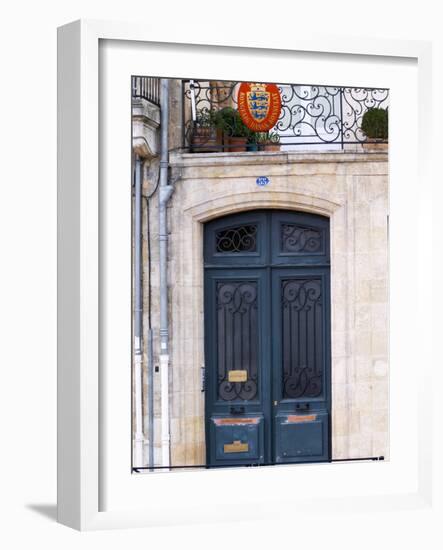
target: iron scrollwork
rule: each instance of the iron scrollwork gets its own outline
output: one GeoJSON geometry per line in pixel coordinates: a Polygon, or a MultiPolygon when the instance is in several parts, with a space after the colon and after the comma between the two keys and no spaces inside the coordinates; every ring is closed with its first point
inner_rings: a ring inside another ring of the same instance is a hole
{"type": "Polygon", "coordinates": [[[341,127],[340,106],[340,88],[323,86],[281,85],[279,87],[282,99],[282,110],[280,118],[276,125],[276,131],[284,137],[284,143],[292,139],[300,141],[300,138],[315,139],[320,143],[332,143],[340,140],[341,127]]]}
{"type": "Polygon", "coordinates": [[[257,225],[242,225],[242,226],[227,228],[216,233],[216,253],[228,253],[251,252],[256,251],[256,243],[257,225]]]}
{"type": "Polygon", "coordinates": [[[323,246],[322,232],[318,229],[310,227],[286,223],[281,225],[281,251],[289,253],[315,253],[321,251],[323,246]]]}
{"type": "Polygon", "coordinates": [[[257,396],[258,386],[258,327],[257,304],[257,281],[224,281],[217,283],[216,299],[217,309],[217,349],[218,371],[218,398],[223,401],[244,400],[252,400],[257,396]],[[229,373],[233,370],[247,370],[247,380],[243,382],[229,382],[229,373]]]}
{"type": "Polygon", "coordinates": [[[346,143],[358,142],[359,143],[366,141],[366,137],[361,128],[363,116],[366,111],[371,108],[388,108],[389,93],[389,89],[343,88],[342,114],[343,126],[343,141],[346,143]]]}
{"type": "Polygon", "coordinates": [[[282,281],[282,330],[283,370],[282,374],[283,398],[295,399],[300,398],[311,398],[321,395],[323,388],[322,333],[322,292],[320,279],[290,279],[282,281]]]}

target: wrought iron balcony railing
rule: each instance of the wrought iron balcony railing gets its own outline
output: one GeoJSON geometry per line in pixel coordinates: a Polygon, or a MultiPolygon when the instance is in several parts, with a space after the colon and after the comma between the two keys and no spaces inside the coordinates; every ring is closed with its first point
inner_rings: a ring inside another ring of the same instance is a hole
{"type": "Polygon", "coordinates": [[[132,76],[132,98],[141,98],[151,102],[152,103],[159,106],[160,104],[160,79],[158,78],[138,76],[132,76]]]}
{"type": "MultiPolygon", "coordinates": [[[[226,108],[237,110],[237,94],[241,82],[190,80],[183,80],[184,107],[183,112],[183,146],[189,150],[197,152],[251,150],[296,150],[300,148],[338,150],[354,150],[369,140],[362,129],[363,115],[370,109],[378,109],[389,110],[389,89],[339,87],[314,85],[278,84],[282,106],[280,117],[272,130],[266,135],[251,132],[247,136],[247,143],[239,149],[238,141],[231,139],[240,132],[225,126],[222,131],[217,123],[217,113],[226,108]]],[[[387,143],[387,111],[386,113],[386,127],[376,141],[380,143],[387,143]]]]}

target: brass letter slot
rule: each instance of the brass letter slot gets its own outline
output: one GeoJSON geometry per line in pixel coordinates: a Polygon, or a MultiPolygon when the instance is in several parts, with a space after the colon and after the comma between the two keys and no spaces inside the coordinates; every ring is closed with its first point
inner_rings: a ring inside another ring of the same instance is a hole
{"type": "Polygon", "coordinates": [[[236,440],[229,444],[224,444],[224,453],[229,453],[248,452],[249,447],[248,443],[243,443],[239,440],[236,440]]]}
{"type": "Polygon", "coordinates": [[[228,372],[228,381],[231,382],[246,382],[247,380],[247,370],[232,370],[228,372]]]}
{"type": "Polygon", "coordinates": [[[214,419],[214,423],[217,425],[235,425],[254,424],[258,424],[259,420],[259,418],[251,418],[247,417],[249,418],[230,418],[214,419]]]}
{"type": "Polygon", "coordinates": [[[316,420],[317,416],[316,414],[311,414],[309,415],[288,415],[287,418],[287,423],[298,423],[314,421],[316,420]]]}

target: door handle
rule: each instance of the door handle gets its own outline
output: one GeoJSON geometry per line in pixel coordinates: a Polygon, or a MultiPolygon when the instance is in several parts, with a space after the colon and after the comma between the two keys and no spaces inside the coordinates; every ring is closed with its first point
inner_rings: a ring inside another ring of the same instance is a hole
{"type": "Polygon", "coordinates": [[[309,410],[310,406],[310,404],[308,403],[296,403],[295,407],[297,411],[298,410],[309,410]]]}
{"type": "Polygon", "coordinates": [[[230,409],[230,414],[241,414],[245,413],[245,407],[243,406],[231,406],[230,409]]]}

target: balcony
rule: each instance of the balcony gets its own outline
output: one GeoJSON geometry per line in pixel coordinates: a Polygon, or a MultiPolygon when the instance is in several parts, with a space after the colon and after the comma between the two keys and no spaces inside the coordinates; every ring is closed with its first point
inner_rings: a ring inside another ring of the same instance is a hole
{"type": "Polygon", "coordinates": [[[132,76],[132,99],[143,99],[157,106],[160,106],[160,79],[156,78],[140,76],[132,76]]]}
{"type": "Polygon", "coordinates": [[[361,88],[292,84],[278,84],[282,106],[279,119],[269,132],[253,132],[243,128],[239,133],[236,121],[238,87],[242,82],[190,80],[182,80],[183,108],[183,150],[193,153],[203,153],[255,151],[307,151],[311,152],[330,151],[342,151],[356,153],[369,150],[386,151],[388,138],[387,117],[389,105],[389,89],[361,88]],[[370,131],[366,121],[376,115],[370,131]],[[220,120],[226,114],[230,115],[221,124],[220,120]],[[364,116],[368,111],[372,111],[371,116],[364,116]]]}
{"type": "Polygon", "coordinates": [[[144,158],[152,158],[158,156],[159,152],[159,138],[158,131],[160,124],[160,79],[156,78],[140,76],[133,76],[131,80],[132,86],[132,129],[133,133],[132,138],[133,149],[135,153],[144,158]]]}

